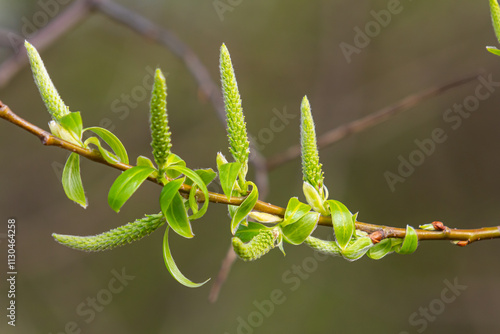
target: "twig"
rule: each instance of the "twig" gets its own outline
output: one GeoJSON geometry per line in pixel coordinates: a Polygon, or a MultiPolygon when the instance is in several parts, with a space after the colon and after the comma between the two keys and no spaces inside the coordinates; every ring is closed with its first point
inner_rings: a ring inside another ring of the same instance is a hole
{"type": "Polygon", "coordinates": [[[226,280],[229,273],[233,264],[238,257],[234,251],[232,246],[230,246],[225,257],[222,262],[222,264],[217,277],[211,288],[208,299],[211,303],[215,303],[217,301],[221,288],[226,280]]]}
{"type": "MultiPolygon", "coordinates": [[[[393,104],[352,122],[345,124],[333,129],[318,137],[318,148],[321,149],[331,145],[349,136],[367,129],[383,122],[404,111],[408,110],[426,100],[439,95],[453,88],[461,86],[472,81],[480,75],[476,73],[471,75],[458,79],[452,81],[446,84],[428,89],[418,93],[410,95],[393,104]]],[[[267,169],[271,170],[300,156],[300,145],[295,145],[290,147],[286,150],[272,157],[267,159],[267,169]]]]}
{"type": "MultiPolygon", "coordinates": [[[[83,148],[70,143],[56,137],[44,130],[30,123],[13,113],[8,106],[4,104],[0,100],[0,117],[20,127],[38,137],[44,145],[59,147],[71,151],[96,162],[104,164],[123,171],[133,167],[127,164],[119,163],[113,164],[108,162],[96,151],[83,148]]],[[[462,245],[486,239],[500,238],[500,226],[475,229],[452,229],[441,231],[430,231],[419,229],[415,230],[419,240],[445,240],[466,241],[462,245]]],[[[360,222],[356,222],[356,228],[362,231],[369,233],[377,232],[382,234],[382,238],[404,238],[406,234],[405,229],[393,227],[377,225],[360,222]]],[[[240,205],[246,197],[232,197],[228,199],[224,194],[209,192],[209,201],[215,203],[222,203],[228,205],[240,205]]],[[[285,208],[261,201],[257,201],[254,210],[269,213],[283,217],[285,212],[285,208]]],[[[331,217],[321,216],[317,225],[332,226],[331,217]]],[[[180,190],[183,193],[189,193],[191,186],[183,184],[180,190]]],[[[198,190],[197,195],[199,201],[203,201],[204,197],[202,192],[198,190]]],[[[153,183],[162,184],[154,178],[149,178],[153,183]]]]}
{"type": "MultiPolygon", "coordinates": [[[[46,26],[38,31],[30,40],[31,45],[32,44],[40,51],[44,49],[49,45],[66,33],[70,29],[79,23],[89,15],[91,11],[91,1],[87,0],[77,0],[72,4],[63,12],[54,19],[46,26]]],[[[4,87],[29,61],[25,52],[18,52],[3,62],[0,66],[0,89],[4,87]]],[[[19,45],[23,46],[23,41],[21,40],[19,45]]]]}

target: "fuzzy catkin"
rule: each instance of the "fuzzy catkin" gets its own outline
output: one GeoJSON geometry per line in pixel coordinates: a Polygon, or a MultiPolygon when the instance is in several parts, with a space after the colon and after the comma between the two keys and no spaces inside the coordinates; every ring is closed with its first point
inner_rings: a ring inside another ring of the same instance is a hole
{"type": "Polygon", "coordinates": [[[166,100],[167,94],[166,80],[160,69],[157,69],[155,73],[154,83],[150,105],[150,122],[152,138],[151,145],[153,149],[153,154],[155,161],[161,170],[165,165],[172,146],[170,129],[168,123],[167,108],[167,104],[166,100]]]}
{"type": "Polygon", "coordinates": [[[113,248],[127,244],[140,239],[148,235],[165,223],[165,219],[162,214],[155,214],[151,215],[146,215],[144,218],[138,219],[133,222],[94,236],[74,236],[68,235],[52,234],[56,241],[68,247],[79,250],[90,252],[94,252],[113,249],[113,248]]]}
{"type": "Polygon", "coordinates": [[[276,247],[277,232],[273,230],[263,229],[251,240],[247,243],[243,243],[241,239],[237,237],[232,237],[232,242],[233,248],[235,252],[242,260],[247,261],[252,261],[257,259],[268,253],[272,249],[276,247]]]}

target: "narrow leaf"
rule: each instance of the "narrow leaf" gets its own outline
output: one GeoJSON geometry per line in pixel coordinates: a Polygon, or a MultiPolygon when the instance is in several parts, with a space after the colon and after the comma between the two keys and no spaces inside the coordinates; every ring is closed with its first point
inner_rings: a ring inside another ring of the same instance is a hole
{"type": "Polygon", "coordinates": [[[410,254],[414,252],[417,248],[418,246],[418,236],[414,228],[408,225],[407,224],[406,230],[406,234],[402,244],[400,248],[396,248],[396,252],[400,254],[410,254]]]}
{"type": "Polygon", "coordinates": [[[139,166],[144,166],[148,167],[155,168],[153,163],[149,158],[142,156],[138,156],[136,160],[136,165],[139,166]]]}
{"type": "Polygon", "coordinates": [[[244,220],[245,220],[248,215],[251,211],[255,205],[258,199],[258,191],[257,187],[253,182],[249,182],[252,186],[252,191],[236,210],[232,218],[231,223],[231,230],[233,235],[235,234],[239,224],[244,220]]]}
{"type": "Polygon", "coordinates": [[[63,139],[71,142],[75,142],[81,145],[81,140],[83,131],[82,130],[83,125],[81,116],[80,112],[71,112],[65,115],[59,120],[59,124],[68,132],[70,138],[66,138],[60,137],[63,139]]]}
{"type": "Polygon", "coordinates": [[[146,236],[147,236],[165,223],[165,219],[162,214],[155,214],[151,215],[146,215],[144,218],[138,219],[133,222],[94,236],[80,236],[64,235],[53,233],[52,235],[56,241],[65,246],[78,250],[90,252],[94,252],[108,250],[136,241],[146,236]]]}
{"type": "Polygon", "coordinates": [[[500,50],[497,48],[492,46],[488,46],[486,47],[489,52],[498,56],[500,56],[500,50]]]}
{"type": "Polygon", "coordinates": [[[114,211],[119,212],[121,208],[124,204],[148,177],[150,175],[156,170],[150,167],[136,166],[123,172],[114,182],[110,189],[108,196],[108,202],[110,206],[114,211]]]}
{"type": "Polygon", "coordinates": [[[189,217],[190,220],[194,220],[202,217],[206,212],[208,208],[209,202],[209,195],[208,190],[204,182],[198,174],[194,171],[184,166],[180,165],[172,165],[167,168],[167,173],[172,170],[173,170],[185,175],[185,176],[193,181],[203,193],[204,197],[204,201],[201,209],[197,212],[190,216],[189,217]]]}
{"type": "Polygon", "coordinates": [[[353,261],[358,259],[362,257],[373,245],[373,243],[369,237],[361,237],[356,240],[356,241],[351,243],[346,249],[342,251],[342,254],[345,259],[353,261]]]}
{"type": "Polygon", "coordinates": [[[311,210],[311,206],[303,203],[298,200],[297,197],[292,197],[288,202],[283,221],[280,225],[282,227],[292,224],[302,218],[305,214],[311,210]]]}
{"type": "Polygon", "coordinates": [[[334,200],[328,200],[327,202],[329,206],[336,240],[340,248],[344,250],[350,241],[354,233],[355,229],[355,224],[353,220],[352,215],[345,205],[338,201],[334,200]]]}
{"type": "Polygon", "coordinates": [[[182,197],[177,191],[173,197],[170,204],[165,212],[165,215],[168,223],[173,230],[180,235],[186,238],[190,238],[194,237],[191,226],[182,197]]]}
{"type": "Polygon", "coordinates": [[[266,229],[270,229],[266,226],[258,223],[252,222],[248,222],[248,225],[246,226],[242,224],[239,225],[237,230],[235,234],[236,237],[240,238],[242,242],[246,243],[250,241],[254,237],[258,234],[259,234],[261,230],[266,229]]]}
{"type": "Polygon", "coordinates": [[[63,188],[68,198],[72,200],[80,205],[84,208],[88,207],[87,206],[87,201],[85,197],[83,186],[80,173],[80,156],[75,153],[71,153],[67,161],[63,170],[62,177],[62,182],[63,188]]]}
{"type": "Polygon", "coordinates": [[[97,137],[90,137],[85,140],[84,144],[87,146],[90,144],[92,144],[96,146],[103,157],[107,162],[114,164],[120,162],[119,158],[115,155],[104,148],[97,137]]]}
{"type": "MultiPolygon", "coordinates": [[[[200,169],[194,170],[200,177],[204,183],[207,186],[216,178],[217,174],[213,169],[209,168],[207,169],[200,169]]],[[[193,183],[191,179],[187,179],[189,180],[186,180],[185,184],[190,185],[194,184],[193,183]]]]}
{"type": "Polygon", "coordinates": [[[320,213],[325,216],[331,215],[330,214],[327,208],[325,208],[325,202],[321,195],[319,194],[318,190],[306,181],[304,181],[303,184],[303,192],[307,202],[312,208],[315,211],[320,213]]]}
{"type": "Polygon", "coordinates": [[[118,158],[121,163],[128,164],[129,162],[128,155],[125,148],[119,139],[112,133],[106,129],[98,127],[89,127],[83,131],[91,131],[93,132],[106,142],[118,158]]]}
{"type": "Polygon", "coordinates": [[[282,228],[284,240],[293,245],[298,245],[304,242],[311,234],[315,229],[320,216],[320,214],[316,212],[308,212],[297,221],[282,228]]]}
{"type": "Polygon", "coordinates": [[[491,16],[492,22],[497,39],[500,43],[500,7],[497,0],[490,0],[489,3],[490,4],[491,16]]]}
{"type": "Polygon", "coordinates": [[[175,194],[177,194],[185,179],[186,178],[181,178],[179,179],[173,180],[167,183],[162,189],[160,196],[160,206],[163,214],[166,216],[167,209],[168,209],[174,198],[175,194]]]}
{"type": "Polygon", "coordinates": [[[383,239],[383,240],[376,244],[371,248],[369,250],[367,254],[367,256],[371,258],[371,259],[378,260],[384,257],[389,254],[392,250],[392,243],[391,239],[383,239]]]}
{"type": "MultiPolygon", "coordinates": [[[[166,163],[166,167],[177,166],[187,167],[186,166],[186,164],[184,160],[177,155],[172,153],[170,153],[167,158],[166,163]]],[[[182,173],[174,169],[167,169],[166,171],[167,177],[174,179],[180,176],[182,173]]]]}
{"type": "Polygon", "coordinates": [[[186,278],[180,271],[177,266],[172,256],[169,248],[168,239],[168,234],[169,228],[168,226],[164,234],[163,243],[163,255],[165,264],[167,269],[174,278],[180,283],[187,287],[194,288],[200,287],[211,279],[208,279],[202,283],[195,283],[186,278]]]}
{"type": "Polygon", "coordinates": [[[229,200],[230,198],[236,182],[237,177],[242,165],[238,162],[229,163],[223,164],[219,166],[219,177],[221,184],[222,190],[229,200]]]}

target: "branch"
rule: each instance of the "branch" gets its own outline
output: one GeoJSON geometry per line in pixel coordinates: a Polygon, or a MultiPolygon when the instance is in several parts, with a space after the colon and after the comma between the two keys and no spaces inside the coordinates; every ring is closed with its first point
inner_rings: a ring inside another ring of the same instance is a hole
{"type": "MultiPolygon", "coordinates": [[[[352,122],[345,124],[333,129],[318,137],[318,148],[321,149],[331,145],[354,134],[365,130],[381,123],[404,111],[408,110],[426,100],[439,95],[453,88],[461,86],[472,81],[480,75],[476,73],[471,75],[455,80],[443,85],[434,87],[418,93],[410,95],[393,104],[352,122]]],[[[267,169],[271,170],[287,162],[299,157],[301,153],[299,144],[290,147],[286,150],[272,157],[267,160],[267,169]]]]}
{"type": "MultiPolygon", "coordinates": [[[[44,130],[32,124],[18,116],[6,105],[0,101],[0,117],[14,124],[36,136],[41,140],[43,145],[50,146],[55,146],[78,154],[88,159],[123,171],[132,168],[131,165],[120,163],[109,163],[102,157],[98,151],[83,148],[58,138],[44,130]]],[[[500,238],[500,226],[475,229],[450,229],[445,226],[443,231],[430,231],[418,229],[416,231],[419,240],[450,240],[461,241],[459,245],[464,246],[473,242],[488,239],[500,238]]],[[[368,232],[375,243],[385,238],[404,238],[406,233],[405,229],[359,222],[356,222],[356,228],[362,231],[368,232]]],[[[223,194],[213,192],[209,192],[209,201],[215,203],[222,203],[228,205],[240,205],[246,197],[232,197],[229,199],[223,194]]],[[[263,201],[258,201],[253,210],[269,213],[283,217],[286,209],[263,201]]],[[[331,217],[321,216],[317,225],[332,226],[331,217]]],[[[180,193],[189,194],[191,186],[183,184],[180,190],[180,193]]],[[[202,192],[198,190],[197,195],[199,201],[203,201],[204,197],[202,192]]],[[[155,178],[150,177],[148,180],[161,186],[161,183],[155,178]]]]}

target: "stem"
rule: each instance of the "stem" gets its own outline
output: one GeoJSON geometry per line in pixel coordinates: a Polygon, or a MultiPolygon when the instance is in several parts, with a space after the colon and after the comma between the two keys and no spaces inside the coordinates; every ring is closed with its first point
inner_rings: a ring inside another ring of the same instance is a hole
{"type": "MultiPolygon", "coordinates": [[[[132,168],[132,166],[124,163],[108,163],[97,150],[86,149],[58,138],[18,116],[6,105],[0,101],[0,117],[14,124],[38,137],[45,146],[55,146],[78,154],[88,159],[123,171],[132,168]]],[[[475,229],[452,229],[446,228],[442,231],[430,231],[419,229],[416,230],[419,240],[449,240],[460,241],[457,245],[464,246],[476,241],[488,239],[500,238],[500,226],[475,229]]],[[[385,238],[404,238],[406,234],[405,228],[399,228],[360,222],[356,222],[356,228],[362,231],[372,234],[377,234],[372,239],[379,241],[385,238]]],[[[209,201],[215,203],[220,203],[228,205],[240,205],[246,197],[232,197],[229,199],[223,194],[213,192],[209,192],[209,201]]],[[[257,201],[254,210],[276,215],[283,217],[285,212],[285,208],[261,201],[257,201]]],[[[317,225],[332,226],[331,217],[321,216],[317,225]]],[[[181,193],[188,194],[192,186],[183,184],[180,190],[181,193]]],[[[199,201],[204,201],[204,194],[198,190],[197,197],[199,201]]],[[[150,176],[148,180],[157,184],[162,185],[160,181],[150,176]]]]}

